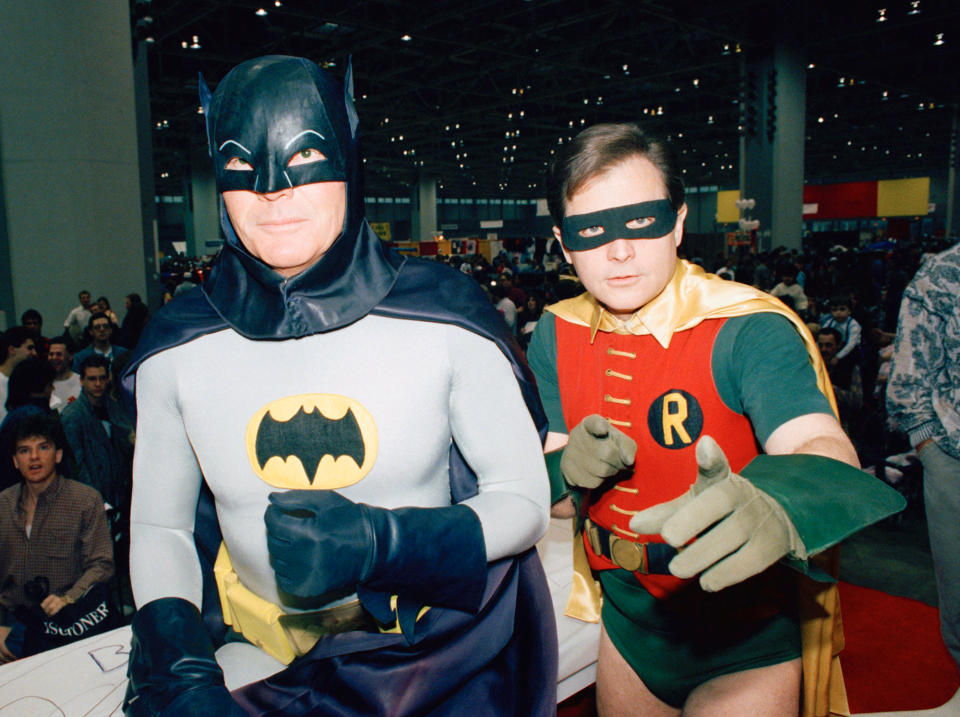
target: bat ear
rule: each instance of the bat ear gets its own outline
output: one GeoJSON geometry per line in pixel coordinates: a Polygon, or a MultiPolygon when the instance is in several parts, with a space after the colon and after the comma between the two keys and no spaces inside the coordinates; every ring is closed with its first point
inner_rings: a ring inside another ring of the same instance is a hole
{"type": "Polygon", "coordinates": [[[199,77],[199,94],[202,110],[204,115],[206,132],[208,143],[208,152],[211,157],[213,156],[213,134],[210,115],[210,107],[212,99],[212,95],[203,77],[202,73],[198,73],[199,77]]]}
{"type": "Polygon", "coordinates": [[[352,54],[348,59],[347,69],[344,81],[344,98],[345,106],[350,126],[352,139],[356,139],[359,120],[355,107],[354,100],[353,73],[352,66],[352,54]]]}

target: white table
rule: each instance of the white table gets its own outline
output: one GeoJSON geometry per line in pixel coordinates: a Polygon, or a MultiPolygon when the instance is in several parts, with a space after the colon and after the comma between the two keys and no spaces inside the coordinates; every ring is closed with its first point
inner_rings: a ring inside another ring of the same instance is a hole
{"type": "MultiPolygon", "coordinates": [[[[126,687],[126,672],[131,628],[125,627],[0,667],[0,717],[119,717],[122,713],[120,707],[126,687]]],[[[599,625],[581,622],[564,616],[563,612],[572,579],[571,529],[569,520],[552,520],[547,533],[537,546],[546,572],[557,618],[560,653],[558,676],[558,700],[563,700],[595,681],[599,625]]]]}

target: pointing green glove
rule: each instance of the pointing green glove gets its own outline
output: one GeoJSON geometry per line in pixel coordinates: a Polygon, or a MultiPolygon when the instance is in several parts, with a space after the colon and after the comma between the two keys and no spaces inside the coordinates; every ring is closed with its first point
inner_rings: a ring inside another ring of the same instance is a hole
{"type": "Polygon", "coordinates": [[[637,450],[636,442],[599,415],[593,414],[585,418],[571,431],[560,462],[560,469],[566,481],[571,485],[589,489],[596,488],[608,478],[615,475],[634,463],[637,450]]]}
{"type": "Polygon", "coordinates": [[[669,564],[670,572],[681,578],[689,578],[701,573],[700,584],[704,590],[714,592],[754,576],[787,555],[802,560],[807,559],[807,551],[796,528],[778,501],[741,476],[731,471],[723,451],[713,438],[705,435],[696,446],[698,469],[697,479],[687,493],[673,500],[639,512],[630,520],[630,529],[641,534],[659,534],[672,546],[680,548],[697,536],[696,541],[684,548],[669,564]],[[699,534],[711,526],[715,526],[704,534],[699,534]]]}

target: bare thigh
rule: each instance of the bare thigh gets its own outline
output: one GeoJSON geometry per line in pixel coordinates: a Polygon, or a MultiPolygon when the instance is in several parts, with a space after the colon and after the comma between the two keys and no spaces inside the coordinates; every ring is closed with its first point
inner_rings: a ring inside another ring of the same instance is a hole
{"type": "Polygon", "coordinates": [[[683,712],[684,717],[740,717],[745,714],[754,717],[796,717],[799,713],[801,681],[801,664],[800,657],[790,661],[720,676],[704,683],[692,691],[685,704],[683,712]]]}
{"type": "Polygon", "coordinates": [[[622,717],[626,715],[642,715],[646,717],[679,717],[681,710],[670,706],[653,695],[633,669],[620,654],[607,635],[606,630],[602,629],[600,641],[597,674],[597,705],[598,717],[622,717]]]}
{"type": "Polygon", "coordinates": [[[620,654],[607,635],[602,629],[599,650],[597,680],[597,708],[599,717],[621,717],[625,715],[641,715],[647,717],[740,717],[747,715],[754,717],[795,717],[799,712],[801,665],[799,658],[787,662],[720,676],[704,683],[691,692],[682,710],[669,705],[654,696],[633,669],[620,654]]]}

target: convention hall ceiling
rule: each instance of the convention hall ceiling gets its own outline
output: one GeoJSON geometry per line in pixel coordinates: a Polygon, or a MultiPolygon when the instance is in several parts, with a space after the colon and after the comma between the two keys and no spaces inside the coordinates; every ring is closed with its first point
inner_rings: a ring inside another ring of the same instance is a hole
{"type": "Polygon", "coordinates": [[[671,137],[681,149],[688,185],[738,186],[741,70],[744,59],[764,52],[778,33],[787,33],[808,62],[805,168],[807,182],[945,173],[949,159],[952,125],[960,92],[960,3],[955,0],[804,1],[784,2],[753,0],[439,0],[433,3],[384,0],[131,0],[131,26],[147,52],[158,194],[179,194],[203,143],[202,116],[197,113],[197,74],[201,71],[212,87],[237,62],[266,53],[309,56],[341,78],[351,55],[363,138],[367,195],[406,195],[420,173],[437,178],[442,196],[541,197],[544,166],[553,151],[585,125],[612,120],[638,120],[656,134],[671,137]]]}

